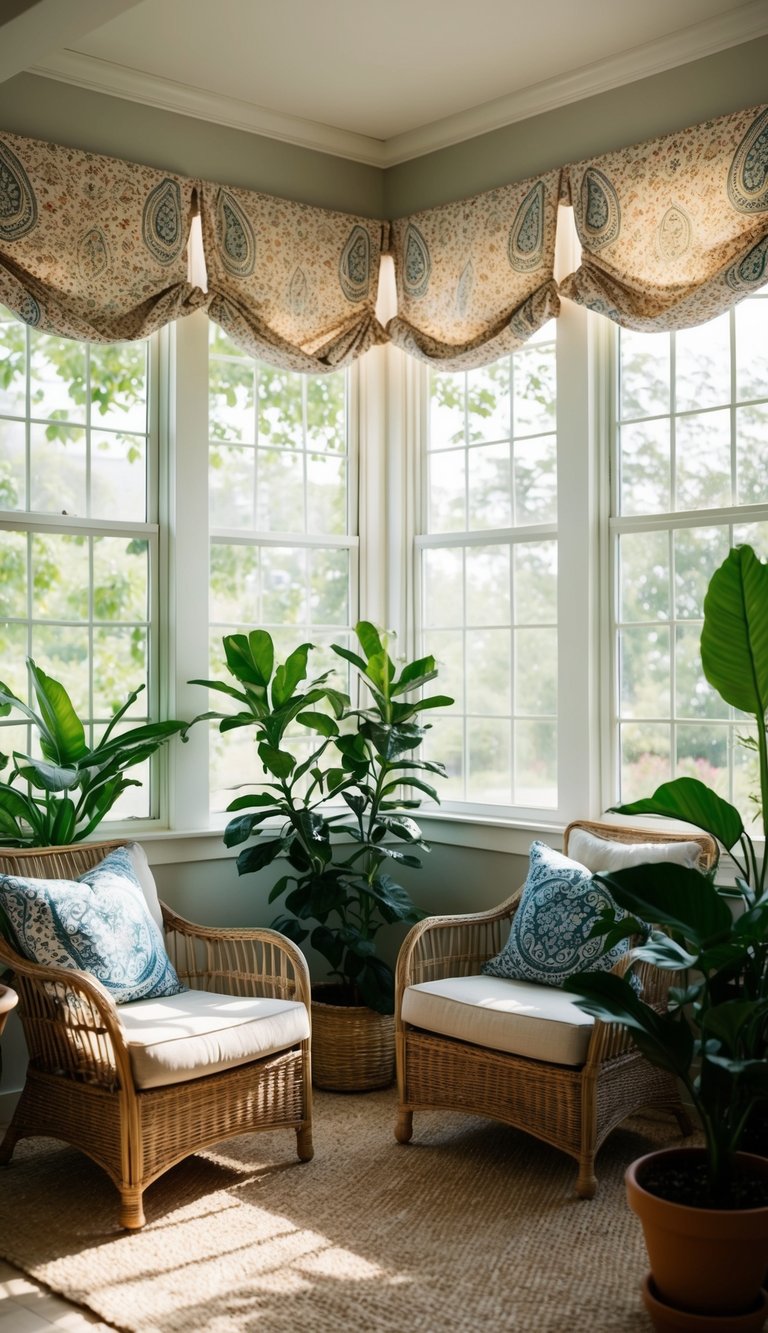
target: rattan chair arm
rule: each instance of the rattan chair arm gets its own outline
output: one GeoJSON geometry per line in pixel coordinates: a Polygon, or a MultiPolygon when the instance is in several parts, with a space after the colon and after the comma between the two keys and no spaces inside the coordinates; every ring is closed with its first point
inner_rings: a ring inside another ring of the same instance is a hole
{"type": "Polygon", "coordinates": [[[190,922],[161,902],[166,939],[171,958],[182,981],[196,989],[216,990],[222,989],[229,993],[295,998],[309,1008],[311,1001],[310,977],[307,962],[300,948],[283,934],[266,927],[216,927],[190,922]]]}
{"type": "Polygon", "coordinates": [[[18,1012],[25,1031],[30,1058],[41,1069],[55,1072],[63,1070],[87,1081],[113,1087],[117,1080],[125,1088],[133,1088],[130,1059],[118,1009],[110,993],[92,974],[79,970],[32,962],[16,952],[4,941],[0,939],[0,962],[11,967],[19,999],[18,1012]]]}
{"type": "Polygon", "coordinates": [[[504,928],[512,919],[517,908],[522,890],[518,890],[511,897],[492,909],[476,913],[427,917],[411,928],[399,952],[396,971],[396,1009],[398,1013],[403,991],[410,985],[452,976],[476,974],[486,961],[499,951],[506,933],[504,928]]]}

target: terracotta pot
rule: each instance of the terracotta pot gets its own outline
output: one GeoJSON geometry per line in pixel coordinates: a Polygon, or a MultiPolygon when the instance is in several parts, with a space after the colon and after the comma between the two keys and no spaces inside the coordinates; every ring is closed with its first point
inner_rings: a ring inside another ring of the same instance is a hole
{"type": "Polygon", "coordinates": [[[768,1315],[768,1292],[761,1290],[756,1307],[744,1314],[709,1315],[680,1310],[661,1301],[649,1274],[644,1281],[642,1291],[644,1305],[650,1316],[656,1333],[760,1333],[768,1315]]]}
{"type": "MultiPolygon", "coordinates": [[[[768,1264],[768,1207],[726,1210],[693,1207],[664,1200],[644,1189],[642,1181],[649,1168],[664,1160],[678,1165],[699,1163],[706,1156],[703,1148],[676,1147],[649,1154],[631,1164],[625,1176],[629,1205],[642,1222],[656,1298],[679,1311],[710,1315],[734,1316],[756,1310],[768,1264]]],[[[768,1159],[739,1152],[738,1159],[757,1175],[768,1180],[768,1159]]]]}
{"type": "Polygon", "coordinates": [[[320,1089],[348,1092],[368,1091],[388,1086],[394,1081],[394,1016],[381,1014],[365,1006],[328,1002],[337,998],[340,988],[329,984],[314,986],[312,990],[312,1058],[313,1084],[320,1089]]]}

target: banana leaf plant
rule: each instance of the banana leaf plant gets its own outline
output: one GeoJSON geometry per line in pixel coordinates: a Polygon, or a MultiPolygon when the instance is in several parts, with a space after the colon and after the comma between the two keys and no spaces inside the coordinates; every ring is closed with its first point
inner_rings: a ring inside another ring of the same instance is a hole
{"type": "Polygon", "coordinates": [[[678,974],[682,984],[670,987],[668,1011],[661,1013],[642,1001],[625,976],[602,972],[587,973],[571,978],[566,989],[578,995],[577,1005],[596,1018],[625,1025],[648,1060],[680,1079],[699,1115],[707,1151],[709,1198],[704,1206],[731,1207],[737,1153],[753,1112],[768,1105],[768,1062],[764,1059],[768,1032],[768,895],[737,916],[709,878],[695,870],[669,863],[657,863],[594,876],[607,886],[615,902],[629,913],[617,926],[611,913],[594,927],[593,936],[604,934],[605,952],[631,932],[647,935],[646,942],[632,952],[633,963],[645,962],[678,974]],[[645,921],[659,923],[649,933],[645,921]]]}
{"type": "Polygon", "coordinates": [[[37,730],[41,758],[15,750],[11,756],[0,754],[0,771],[5,771],[6,779],[0,782],[0,844],[15,847],[62,846],[89,838],[127,787],[142,785],[137,779],[124,776],[127,770],[145,761],[173,736],[180,733],[183,740],[189,724],[176,720],[149,723],[115,734],[115,729],[144,687],[134,690],[112,717],[98,743],[91,748],[86,742],[85,729],[64,686],[44,672],[31,658],[26,660],[37,708],[29,706],[0,681],[0,717],[7,717],[13,709],[22,714],[37,730]]]}
{"type": "MultiPolygon", "coordinates": [[[[742,742],[757,751],[759,767],[759,807],[764,837],[768,828],[768,739],[766,735],[766,709],[768,705],[768,566],[760,561],[749,545],[734,547],[711,578],[704,601],[704,619],[700,646],[703,674],[724,701],[756,720],[756,739],[748,738],[742,742]]],[[[738,810],[697,778],[680,777],[660,785],[650,797],[613,807],[614,812],[631,815],[658,815],[682,820],[710,833],[731,856],[738,871],[737,885],[749,904],[762,897],[765,888],[766,858],[761,863],[738,810]]]]}
{"type": "Polygon", "coordinates": [[[421,865],[413,849],[428,850],[408,810],[420,804],[420,796],[399,797],[401,783],[438,801],[437,791],[419,775],[443,775],[443,766],[415,756],[426,729],[417,719],[421,711],[453,702],[445,697],[413,698],[438,672],[431,656],[404,665],[399,675],[379,634],[369,622],[360,621],[355,630],[364,656],[334,644],[336,655],[352,663],[371,692],[372,707],[352,710],[349,695],[329,683],[330,671],[307,681],[308,656],[314,646],[305,642],[276,667],[272,638],[264,629],[223,639],[227,668],[237,684],[218,681],[195,681],[236,700],[236,712],[203,714],[219,720],[220,731],[252,727],[266,778],[263,791],[237,796],[227,808],[235,817],[225,828],[225,844],[231,847],[256,839],[237,856],[239,874],[257,872],[280,858],[288,865],[268,896],[271,903],[283,897],[285,910],[271,924],[300,945],[309,935],[313,947],[324,959],[345,1003],[362,1003],[382,1013],[393,1012],[394,984],[392,969],[376,953],[376,936],[384,925],[416,922],[422,915],[388,867],[421,865]]]}

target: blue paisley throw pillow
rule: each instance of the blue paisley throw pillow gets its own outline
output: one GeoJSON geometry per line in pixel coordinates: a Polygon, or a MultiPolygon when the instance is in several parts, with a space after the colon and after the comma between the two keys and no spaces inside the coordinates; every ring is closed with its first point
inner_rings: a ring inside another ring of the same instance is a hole
{"type": "Polygon", "coordinates": [[[509,939],[499,954],[484,965],[482,971],[489,975],[562,987],[572,975],[589,970],[609,970],[627,951],[630,941],[623,941],[602,955],[602,938],[588,938],[596,920],[608,909],[614,911],[616,921],[623,915],[604,886],[594,881],[592,874],[580,863],[573,861],[538,840],[531,847],[529,872],[519,905],[513,919],[509,939]]]}
{"type": "Polygon", "coordinates": [[[0,903],[15,935],[19,952],[33,962],[86,971],[97,977],[118,1005],[142,999],[175,995],[185,991],[167,955],[162,934],[150,915],[127,849],[121,847],[109,853],[101,863],[74,881],[0,876],[0,903]]]}

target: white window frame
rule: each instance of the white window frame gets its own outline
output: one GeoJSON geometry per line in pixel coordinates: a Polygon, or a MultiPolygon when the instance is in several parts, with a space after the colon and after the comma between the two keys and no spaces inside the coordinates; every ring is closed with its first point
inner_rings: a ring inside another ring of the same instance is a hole
{"type": "MultiPolygon", "coordinates": [[[[153,517],[143,520],[99,519],[81,515],[44,513],[30,510],[0,511],[0,531],[91,537],[135,537],[146,540],[148,546],[147,679],[145,710],[149,719],[158,718],[164,691],[164,658],[161,629],[163,544],[159,482],[161,372],[159,339],[156,334],[147,340],[147,401],[146,514],[153,517]]],[[[115,821],[106,820],[100,826],[100,834],[106,837],[129,830],[138,834],[163,829],[167,823],[167,772],[162,750],[150,760],[151,768],[148,816],[115,821]]],[[[44,421],[33,413],[30,399],[31,381],[29,370],[30,331],[26,329],[26,358],[25,409],[23,420],[25,428],[25,465],[28,497],[30,484],[30,424],[44,421]]],[[[32,612],[32,587],[28,580],[27,595],[27,655],[31,628],[35,621],[32,612]]],[[[90,366],[88,362],[86,378],[86,393],[90,403],[90,366]]],[[[93,712],[92,683],[89,687],[88,718],[93,712]]],[[[92,644],[93,624],[89,618],[87,629],[92,644]]],[[[98,430],[98,422],[90,420],[90,429],[98,430]]]]}

